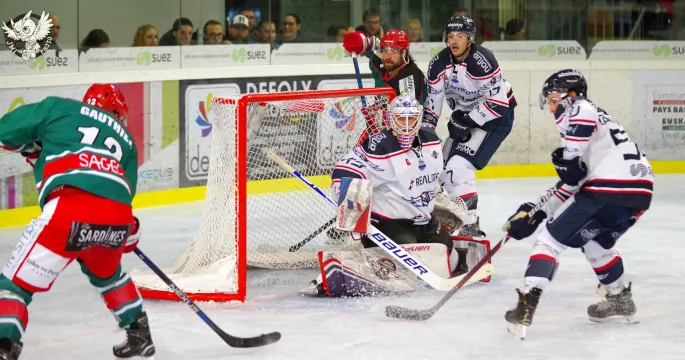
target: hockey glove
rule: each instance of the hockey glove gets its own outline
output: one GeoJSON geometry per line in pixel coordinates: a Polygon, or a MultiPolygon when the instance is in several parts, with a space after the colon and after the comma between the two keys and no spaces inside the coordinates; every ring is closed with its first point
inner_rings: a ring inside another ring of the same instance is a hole
{"type": "Polygon", "coordinates": [[[33,168],[36,160],[37,160],[41,153],[42,149],[42,143],[40,142],[35,142],[29,146],[23,151],[20,154],[25,157],[27,163],[32,166],[33,168]]]}
{"type": "Polygon", "coordinates": [[[368,36],[364,33],[359,31],[349,33],[344,37],[343,44],[344,49],[348,52],[363,56],[370,51],[376,50],[381,42],[377,38],[372,36],[368,36]]]}
{"type": "Polygon", "coordinates": [[[587,173],[587,165],[577,156],[569,160],[563,158],[564,148],[557,148],[552,154],[552,161],[554,166],[561,181],[566,184],[572,186],[577,186],[580,181],[586,177],[587,173]]]}
{"type": "Polygon", "coordinates": [[[508,223],[504,226],[507,232],[513,239],[520,240],[526,238],[532,235],[541,223],[547,218],[547,214],[541,210],[536,211],[530,218],[528,214],[535,206],[532,202],[527,202],[520,206],[515,214],[508,219],[508,223]]]}
{"type": "Polygon", "coordinates": [[[457,110],[452,113],[449,123],[448,121],[448,130],[451,138],[456,141],[460,142],[464,141],[469,138],[471,130],[476,127],[477,124],[470,118],[468,114],[460,110],[457,110]]]}
{"type": "Polygon", "coordinates": [[[124,247],[124,253],[129,253],[136,249],[137,246],[140,239],[141,233],[140,223],[137,217],[133,217],[134,220],[133,227],[124,247]]]}

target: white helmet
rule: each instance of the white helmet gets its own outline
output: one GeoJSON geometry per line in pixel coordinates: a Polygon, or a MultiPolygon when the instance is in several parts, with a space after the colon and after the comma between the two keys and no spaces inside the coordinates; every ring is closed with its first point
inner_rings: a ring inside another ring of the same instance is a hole
{"type": "Polygon", "coordinates": [[[423,108],[413,96],[406,94],[399,94],[389,105],[385,115],[385,126],[392,131],[397,138],[402,148],[405,149],[410,148],[420,128],[423,115],[423,108]]]}

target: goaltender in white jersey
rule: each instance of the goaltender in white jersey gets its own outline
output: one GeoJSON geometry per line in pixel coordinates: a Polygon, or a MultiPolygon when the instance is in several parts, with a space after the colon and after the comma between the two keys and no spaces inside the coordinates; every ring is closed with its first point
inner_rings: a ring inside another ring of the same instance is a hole
{"type": "MultiPolygon", "coordinates": [[[[441,150],[441,142],[433,127],[421,121],[423,107],[411,96],[402,94],[393,100],[384,116],[385,129],[367,139],[348,153],[335,167],[332,173],[332,194],[339,204],[336,228],[354,233],[365,234],[369,222],[397,244],[423,244],[405,250],[418,252],[417,256],[428,266],[438,264],[436,272],[446,277],[462,274],[468,270],[466,263],[466,249],[460,254],[454,248],[450,233],[464,224],[461,218],[467,215],[466,205],[460,199],[452,200],[440,185],[444,162],[441,150]]],[[[365,251],[319,254],[323,277],[315,282],[319,295],[340,296],[369,295],[385,292],[393,292],[416,289],[416,277],[410,273],[404,279],[400,267],[395,265],[381,249],[369,249],[377,246],[364,235],[361,240],[365,251]]]]}

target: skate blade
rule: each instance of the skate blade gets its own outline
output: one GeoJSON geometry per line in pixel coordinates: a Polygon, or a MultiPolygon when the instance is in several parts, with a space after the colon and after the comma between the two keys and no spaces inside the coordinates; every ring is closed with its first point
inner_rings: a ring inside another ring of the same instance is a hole
{"type": "Polygon", "coordinates": [[[155,358],[155,356],[153,355],[148,357],[142,356],[135,356],[128,358],[123,358],[115,356],[114,357],[115,360],[154,360],[155,358]]]}
{"type": "Polygon", "coordinates": [[[527,334],[527,330],[529,326],[522,325],[520,324],[509,323],[508,322],[507,327],[508,332],[514,336],[518,337],[520,340],[524,340],[527,334]]]}
{"type": "Polygon", "coordinates": [[[637,324],[641,321],[634,316],[629,316],[615,315],[604,318],[590,317],[589,316],[589,320],[595,322],[599,323],[616,324],[637,324]]]}

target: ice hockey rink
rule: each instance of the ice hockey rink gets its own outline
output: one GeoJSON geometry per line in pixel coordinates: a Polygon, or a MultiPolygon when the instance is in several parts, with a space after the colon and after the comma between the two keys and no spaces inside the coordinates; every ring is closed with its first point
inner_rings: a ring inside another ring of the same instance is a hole
{"type": "MultiPolygon", "coordinates": [[[[360,359],[527,359],[685,359],[685,291],[682,285],[685,223],[679,220],[685,192],[685,175],[657,175],[653,206],[617,245],[626,265],[626,275],[632,283],[640,323],[633,325],[595,324],[586,319],[586,306],[600,299],[594,291],[598,281],[580,251],[572,250],[563,255],[556,279],[544,294],[526,341],[520,341],[507,333],[503,313],[516,303],[515,289],[521,282],[533,240],[508,243],[493,259],[497,274],[490,283],[471,285],[461,290],[430,320],[420,323],[385,318],[384,307],[393,304],[428,309],[445,294],[429,290],[403,297],[338,299],[304,297],[295,293],[317,275],[316,270],[282,271],[249,271],[248,300],[243,304],[199,303],[200,307],[225,331],[238,336],[251,336],[278,330],[284,335],[278,343],[255,349],[234,349],[225,344],[184,303],[145,301],[157,352],[156,359],[360,359]]],[[[117,332],[116,323],[76,265],[63,272],[49,294],[37,294],[29,308],[30,320],[24,341],[23,359],[111,359],[111,346],[124,338],[124,332],[117,332]]],[[[144,231],[140,248],[161,267],[170,266],[187,247],[199,225],[203,202],[137,210],[144,231]]],[[[551,178],[485,180],[479,181],[481,224],[493,244],[502,236],[501,225],[521,202],[534,200],[557,180],[551,178]]],[[[4,257],[8,255],[24,228],[0,230],[0,249],[4,257]]],[[[133,255],[126,255],[124,269],[146,267],[133,255]]]]}

